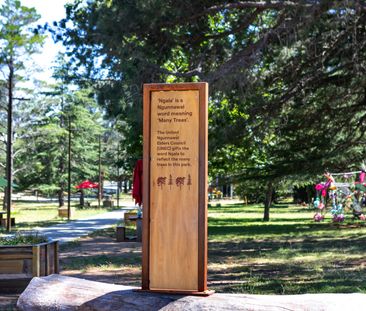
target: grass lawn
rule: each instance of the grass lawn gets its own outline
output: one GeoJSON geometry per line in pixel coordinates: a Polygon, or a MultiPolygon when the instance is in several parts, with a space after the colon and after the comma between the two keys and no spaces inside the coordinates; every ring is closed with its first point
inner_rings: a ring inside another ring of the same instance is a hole
{"type": "MultiPolygon", "coordinates": [[[[329,218],[322,223],[315,223],[312,219],[314,212],[304,207],[289,205],[279,205],[272,208],[270,223],[261,222],[263,207],[256,205],[232,204],[209,208],[209,258],[208,273],[209,287],[219,292],[262,294],[280,294],[352,292],[366,292],[366,257],[366,223],[358,221],[346,221],[341,224],[333,224],[329,218]]],[[[141,261],[141,248],[139,243],[115,243],[113,228],[95,233],[78,241],[62,247],[62,264],[64,274],[83,277],[94,280],[130,285],[140,285],[141,261]]]]}
{"type": "Polygon", "coordinates": [[[321,223],[315,223],[312,219],[314,212],[304,207],[288,205],[279,205],[271,209],[271,221],[267,223],[261,221],[263,208],[259,206],[228,205],[219,208],[215,207],[211,208],[209,214],[209,276],[211,287],[220,292],[230,292],[260,294],[280,294],[354,292],[366,292],[366,260],[365,256],[366,248],[366,222],[348,220],[341,224],[332,224],[329,214],[327,219],[321,223]]]}

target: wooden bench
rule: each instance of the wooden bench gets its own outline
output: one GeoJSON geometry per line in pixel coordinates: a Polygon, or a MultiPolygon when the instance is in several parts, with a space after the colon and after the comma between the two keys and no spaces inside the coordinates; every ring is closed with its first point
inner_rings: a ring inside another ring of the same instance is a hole
{"type": "Polygon", "coordinates": [[[137,217],[137,213],[135,212],[125,212],[124,215],[124,222],[125,226],[130,225],[132,222],[130,218],[131,217],[137,217]]]}
{"type": "Polygon", "coordinates": [[[129,242],[127,241],[141,242],[142,238],[142,218],[139,218],[135,212],[130,212],[128,213],[124,213],[124,221],[122,225],[118,225],[116,228],[116,238],[117,242],[129,242]],[[126,233],[126,227],[131,224],[135,226],[136,230],[136,232],[134,236],[127,236],[126,233]]]}
{"type": "MultiPolygon", "coordinates": [[[[5,211],[0,211],[0,226],[5,227],[7,226],[7,212],[5,211]]],[[[11,226],[15,226],[15,217],[11,217],[11,226]]]]}
{"type": "MultiPolygon", "coordinates": [[[[7,226],[7,218],[0,218],[0,226],[5,227],[7,226]]],[[[15,217],[11,217],[11,226],[15,226],[15,217]]]]}
{"type": "MultiPolygon", "coordinates": [[[[68,216],[68,207],[60,207],[62,208],[58,208],[58,216],[61,218],[67,218],[68,216]]],[[[73,207],[71,207],[70,210],[70,218],[73,218],[73,216],[75,212],[75,208],[73,207]]]]}

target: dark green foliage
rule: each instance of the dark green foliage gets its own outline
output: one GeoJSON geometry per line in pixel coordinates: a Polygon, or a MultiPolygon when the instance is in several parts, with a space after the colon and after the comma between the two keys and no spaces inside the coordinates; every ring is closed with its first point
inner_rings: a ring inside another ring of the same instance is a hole
{"type": "Polygon", "coordinates": [[[16,233],[13,237],[0,238],[0,245],[5,245],[30,245],[44,243],[48,241],[47,238],[37,233],[32,234],[28,234],[16,233]]]}
{"type": "Polygon", "coordinates": [[[216,1],[173,2],[169,1],[122,1],[114,2],[97,0],[89,2],[87,7],[80,0],[67,6],[67,20],[71,20],[75,25],[72,29],[64,27],[65,20],[59,24],[64,43],[69,46],[69,53],[75,60],[75,66],[86,66],[89,78],[102,79],[99,89],[99,99],[107,108],[110,114],[121,118],[126,123],[121,129],[131,151],[138,150],[141,140],[136,138],[136,133],[141,134],[141,84],[151,82],[206,80],[211,83],[211,128],[210,144],[215,164],[218,158],[218,169],[222,168],[219,151],[235,146],[245,150],[244,169],[253,167],[258,176],[258,165],[249,164],[257,161],[258,154],[253,156],[251,149],[267,156],[258,155],[268,166],[260,171],[260,176],[284,176],[299,172],[298,167],[302,166],[304,172],[317,172],[325,166],[336,166],[333,155],[338,158],[341,153],[347,158],[348,147],[357,145],[357,134],[349,140],[349,133],[342,132],[335,136],[336,129],[343,125],[353,128],[352,116],[359,120],[361,116],[357,104],[364,96],[363,92],[349,96],[346,90],[362,86],[357,80],[363,77],[363,32],[364,9],[355,2],[320,1],[316,4],[305,1],[283,4],[250,5],[246,2],[239,4],[216,1]],[[345,97],[350,103],[351,109],[336,107],[344,103],[345,97]],[[335,102],[330,113],[329,102],[335,102]],[[127,138],[134,132],[134,140],[127,138]],[[102,57],[97,65],[94,59],[102,57]],[[103,78],[100,73],[104,67],[103,78]]]}
{"type": "Polygon", "coordinates": [[[259,179],[276,186],[284,179],[305,183],[310,181],[325,169],[338,170],[355,168],[364,156],[366,116],[363,108],[365,101],[365,56],[366,37],[365,24],[366,14],[365,5],[359,1],[310,1],[262,2],[192,1],[184,2],[162,1],[119,1],[95,0],[84,6],[81,0],[67,6],[67,18],[59,24],[59,31],[73,58],[77,73],[81,72],[79,66],[85,66],[88,78],[99,80],[100,103],[119,119],[127,161],[136,158],[141,152],[141,87],[143,83],[156,82],[205,81],[210,82],[210,177],[225,176],[231,182],[259,179]],[[74,25],[71,29],[64,26],[66,21],[72,21],[74,25]]]}
{"type": "Polygon", "coordinates": [[[30,116],[32,121],[28,125],[28,135],[24,137],[21,142],[29,147],[26,153],[20,154],[19,161],[26,164],[26,168],[18,179],[20,187],[37,189],[46,194],[53,195],[60,191],[67,192],[68,143],[69,129],[71,133],[71,153],[72,193],[76,190],[74,186],[84,180],[89,179],[96,181],[98,177],[98,144],[99,136],[102,132],[101,116],[91,90],[86,89],[69,91],[62,83],[54,86],[46,86],[44,94],[39,94],[27,105],[32,107],[30,116]]]}

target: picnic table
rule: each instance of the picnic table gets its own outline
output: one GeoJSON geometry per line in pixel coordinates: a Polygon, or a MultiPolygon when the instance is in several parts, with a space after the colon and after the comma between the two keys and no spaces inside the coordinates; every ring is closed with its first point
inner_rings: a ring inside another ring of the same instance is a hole
{"type": "Polygon", "coordinates": [[[0,220],[3,219],[3,215],[6,215],[8,213],[5,211],[0,211],[0,220]]]}
{"type": "MultiPolygon", "coordinates": [[[[6,227],[7,219],[6,214],[7,216],[7,211],[5,211],[1,210],[0,213],[0,226],[6,227]],[[5,214],[5,218],[4,216],[5,214]]],[[[11,225],[14,226],[15,226],[15,217],[12,217],[11,220],[11,225]]]]}

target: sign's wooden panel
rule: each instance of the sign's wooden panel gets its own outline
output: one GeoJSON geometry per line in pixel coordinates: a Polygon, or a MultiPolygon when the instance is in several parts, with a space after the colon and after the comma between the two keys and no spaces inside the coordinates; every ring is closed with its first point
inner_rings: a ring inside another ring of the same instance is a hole
{"type": "Polygon", "coordinates": [[[175,84],[144,84],[144,131],[143,183],[142,290],[200,295],[207,295],[207,226],[207,148],[208,104],[208,83],[179,83],[175,84]]]}
{"type": "Polygon", "coordinates": [[[197,291],[198,239],[198,155],[199,133],[199,93],[196,89],[192,91],[157,91],[151,93],[151,134],[150,191],[150,289],[173,289],[197,291]]]}

